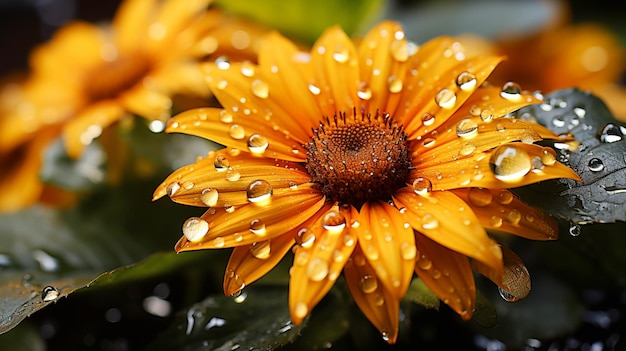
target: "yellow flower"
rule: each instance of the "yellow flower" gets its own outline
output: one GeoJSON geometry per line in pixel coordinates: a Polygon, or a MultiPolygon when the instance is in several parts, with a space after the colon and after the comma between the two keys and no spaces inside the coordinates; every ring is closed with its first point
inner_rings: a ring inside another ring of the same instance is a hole
{"type": "Polygon", "coordinates": [[[465,319],[471,318],[476,301],[473,268],[490,278],[514,300],[528,293],[528,273],[517,256],[488,236],[485,229],[506,232],[530,239],[545,240],[557,238],[556,221],[524,204],[506,189],[558,177],[579,178],[572,170],[555,161],[554,151],[531,142],[558,137],[541,126],[503,117],[509,112],[538,101],[511,83],[502,88],[482,85],[501,57],[466,57],[463,48],[453,37],[439,37],[419,46],[407,40],[400,25],[389,21],[380,23],[355,45],[337,26],[327,30],[309,52],[300,51],[291,42],[275,33],[268,35],[259,47],[259,65],[221,61],[203,65],[209,86],[224,108],[198,108],[183,112],[168,121],[167,132],[179,132],[203,137],[228,146],[174,172],[155,190],[154,199],[167,195],[175,202],[209,208],[202,216],[189,218],[183,225],[183,236],[176,245],[176,251],[234,247],[225,275],[224,292],[234,294],[272,269],[291,250],[294,254],[290,277],[289,304],[293,323],[300,323],[343,274],[356,303],[389,343],[395,342],[398,331],[399,301],[403,298],[415,273],[446,303],[465,319]]]}
{"type": "Polygon", "coordinates": [[[205,98],[210,94],[197,63],[207,57],[224,55],[241,60],[256,60],[255,40],[265,29],[234,19],[214,9],[206,9],[211,0],[125,0],[120,6],[112,22],[100,25],[76,21],[63,26],[50,41],[36,48],[30,56],[30,71],[24,82],[9,84],[2,88],[2,114],[0,118],[0,167],[12,167],[11,174],[0,176],[0,187],[3,195],[0,199],[0,210],[20,208],[38,200],[42,185],[37,178],[42,153],[52,140],[62,136],[68,155],[78,157],[84,148],[102,133],[104,129],[117,121],[134,114],[155,122],[153,129],[158,129],[170,117],[175,98],[181,96],[205,98]]]}

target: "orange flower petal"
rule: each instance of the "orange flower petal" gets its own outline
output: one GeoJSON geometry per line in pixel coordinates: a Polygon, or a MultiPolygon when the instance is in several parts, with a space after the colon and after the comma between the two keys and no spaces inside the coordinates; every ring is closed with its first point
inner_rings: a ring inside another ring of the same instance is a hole
{"type": "Polygon", "coordinates": [[[113,27],[116,28],[116,34],[115,41],[119,48],[123,50],[135,50],[138,43],[142,45],[144,39],[148,33],[148,28],[151,23],[149,18],[153,13],[158,1],[154,0],[128,0],[120,3],[113,20],[113,27]]]}
{"type": "Polygon", "coordinates": [[[549,179],[568,178],[581,181],[578,175],[571,169],[555,160],[553,152],[549,148],[538,145],[513,142],[482,153],[472,153],[462,158],[452,159],[445,157],[439,158],[437,152],[433,153],[436,159],[429,161],[434,166],[418,168],[414,173],[413,179],[421,177],[429,180],[432,184],[432,190],[449,190],[468,186],[490,188],[509,188],[522,186],[549,179]]]}
{"type": "Polygon", "coordinates": [[[295,324],[299,324],[309,313],[314,306],[325,296],[341,273],[347,260],[351,256],[356,244],[356,237],[352,232],[350,225],[352,216],[356,214],[355,209],[343,206],[340,210],[336,205],[328,209],[327,205],[317,212],[313,222],[308,226],[302,227],[300,237],[307,236],[307,240],[296,246],[293,266],[290,271],[289,302],[292,320],[295,324]]]}
{"type": "Polygon", "coordinates": [[[482,226],[490,230],[505,232],[529,239],[536,240],[556,240],[558,237],[558,225],[556,220],[539,210],[525,204],[518,198],[508,190],[502,189],[468,188],[450,190],[468,204],[476,215],[482,226]]]}
{"type": "Polygon", "coordinates": [[[207,157],[200,160],[195,163],[178,169],[167,177],[154,192],[154,200],[166,195],[176,202],[189,205],[203,207],[213,207],[236,206],[248,203],[247,192],[250,183],[257,180],[267,181],[271,185],[275,196],[290,195],[295,196],[302,193],[314,193],[313,184],[309,183],[310,178],[301,165],[290,162],[256,157],[244,152],[238,152],[233,149],[223,149],[216,152],[211,152],[207,157]]]}
{"type": "Polygon", "coordinates": [[[405,294],[413,275],[416,253],[413,229],[409,225],[409,220],[394,207],[385,202],[370,201],[365,203],[360,210],[358,221],[359,225],[353,229],[358,234],[359,244],[371,266],[375,269],[378,280],[397,298],[401,299],[405,294]]]}
{"type": "Polygon", "coordinates": [[[378,329],[388,343],[394,344],[398,336],[399,324],[399,299],[384,286],[377,278],[375,269],[371,265],[365,257],[360,247],[361,246],[357,246],[351,257],[346,264],[344,270],[344,275],[349,289],[355,301],[361,310],[372,324],[378,329]]]}
{"type": "Polygon", "coordinates": [[[79,157],[85,147],[90,144],[93,140],[101,135],[103,129],[109,126],[120,118],[124,112],[123,108],[118,104],[112,101],[104,101],[91,105],[82,111],[82,113],[66,123],[63,129],[63,134],[66,150],[69,156],[75,158],[79,157]]]}
{"type": "Polygon", "coordinates": [[[474,310],[476,291],[474,278],[471,266],[467,257],[436,242],[423,235],[418,233],[416,236],[416,244],[418,248],[418,253],[415,271],[424,282],[442,301],[448,305],[465,320],[470,320],[474,310]]]}
{"type": "Polygon", "coordinates": [[[415,230],[441,245],[482,262],[497,271],[502,269],[502,257],[499,245],[493,240],[489,238],[476,216],[469,207],[467,203],[451,192],[441,191],[433,191],[424,196],[419,195],[407,188],[398,190],[394,197],[394,201],[399,208],[405,208],[408,221],[415,230]]]}
{"type": "Polygon", "coordinates": [[[270,204],[251,203],[234,208],[212,208],[206,211],[200,218],[194,217],[187,220],[183,227],[183,236],[177,243],[175,247],[176,252],[213,248],[232,247],[252,244],[260,241],[274,238],[287,232],[298,226],[315,213],[323,206],[326,198],[314,193],[305,192],[296,195],[272,196],[270,204]]]}
{"type": "Polygon", "coordinates": [[[223,285],[224,293],[228,296],[238,293],[246,286],[259,279],[275,267],[295,243],[296,229],[282,235],[266,240],[261,241],[248,245],[235,247],[232,252],[226,269],[223,285]]]}
{"type": "Polygon", "coordinates": [[[324,116],[332,117],[339,111],[350,111],[354,109],[358,100],[356,93],[359,82],[359,66],[358,57],[354,45],[350,39],[337,25],[326,30],[316,42],[311,51],[311,63],[315,72],[314,77],[318,80],[311,83],[320,90],[315,96],[324,116]]]}
{"type": "Polygon", "coordinates": [[[489,267],[477,261],[472,261],[472,266],[475,270],[488,278],[500,288],[500,293],[507,301],[512,302],[525,298],[530,292],[531,288],[531,284],[530,275],[524,264],[517,254],[515,254],[512,250],[505,246],[501,246],[503,257],[504,274],[499,276],[489,267]]]}

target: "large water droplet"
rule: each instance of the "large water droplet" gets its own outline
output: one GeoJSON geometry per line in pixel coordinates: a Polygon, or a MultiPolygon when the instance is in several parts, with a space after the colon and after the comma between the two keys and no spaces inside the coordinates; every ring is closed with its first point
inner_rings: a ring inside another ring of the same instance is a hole
{"type": "Polygon", "coordinates": [[[273,192],[273,188],[269,182],[265,180],[255,180],[250,183],[247,188],[247,197],[248,201],[255,203],[261,203],[266,201],[270,199],[273,192]]]}
{"type": "Polygon", "coordinates": [[[490,159],[490,167],[496,178],[505,182],[515,182],[520,180],[531,170],[532,166],[531,158],[522,148],[512,145],[503,145],[494,150],[490,159]]]}
{"type": "Polygon", "coordinates": [[[514,302],[519,300],[519,298],[511,294],[503,289],[499,287],[498,286],[498,291],[500,295],[505,301],[510,302],[514,302]]]}
{"type": "Polygon", "coordinates": [[[570,235],[575,237],[580,235],[581,233],[581,227],[580,225],[575,223],[571,223],[570,226],[569,231],[570,235]]]}
{"type": "Polygon", "coordinates": [[[459,88],[464,91],[470,91],[474,90],[477,84],[477,80],[475,76],[471,73],[466,71],[459,74],[456,79],[456,83],[459,88]]]}
{"type": "Polygon", "coordinates": [[[432,125],[435,121],[435,116],[429,113],[425,113],[422,117],[422,123],[424,126],[428,126],[432,125]]]}
{"type": "Polygon", "coordinates": [[[471,138],[477,135],[478,131],[478,124],[472,119],[464,119],[460,121],[459,121],[456,126],[456,132],[457,136],[465,138],[471,138]]]}
{"type": "Polygon", "coordinates": [[[360,99],[364,100],[368,100],[371,99],[372,95],[372,92],[370,88],[363,82],[361,82],[357,91],[357,95],[360,99]]]}
{"type": "Polygon", "coordinates": [[[623,134],[619,126],[612,123],[607,123],[602,129],[600,135],[600,141],[604,143],[609,143],[618,142],[623,139],[623,134]]]}
{"type": "Polygon", "coordinates": [[[366,294],[373,293],[378,288],[378,284],[377,279],[375,276],[371,275],[365,275],[360,279],[359,283],[359,287],[362,292],[366,294]]]}
{"type": "Polygon", "coordinates": [[[333,210],[326,213],[323,217],[321,222],[324,229],[325,229],[332,233],[337,233],[342,232],[346,225],[346,220],[344,216],[339,212],[333,210]]]}
{"type": "Polygon", "coordinates": [[[219,118],[221,122],[226,123],[232,123],[233,119],[233,114],[226,110],[222,110],[221,112],[220,110],[219,118]]]}
{"type": "Polygon", "coordinates": [[[182,230],[184,235],[189,241],[194,242],[200,241],[209,231],[209,223],[203,219],[199,217],[190,217],[184,222],[182,230]]]}
{"type": "Polygon", "coordinates": [[[399,93],[403,88],[403,81],[395,75],[391,75],[388,79],[388,88],[390,93],[399,93]]]}
{"type": "Polygon", "coordinates": [[[589,160],[588,165],[589,169],[593,172],[599,172],[603,170],[604,169],[604,165],[602,160],[597,158],[591,158],[593,159],[589,160]]]}
{"type": "Polygon", "coordinates": [[[438,227],[439,223],[438,221],[433,215],[429,214],[425,214],[422,218],[422,228],[425,229],[434,229],[438,227]]]}
{"type": "Polygon", "coordinates": [[[214,162],[214,166],[216,170],[216,171],[220,172],[225,171],[230,167],[230,163],[229,160],[223,155],[219,154],[215,156],[214,162]]]}
{"type": "Polygon", "coordinates": [[[414,192],[420,195],[425,195],[432,191],[432,183],[428,178],[418,177],[413,181],[413,185],[412,185],[414,192]]]}
{"type": "Polygon", "coordinates": [[[259,219],[253,219],[250,223],[249,230],[253,233],[257,235],[262,236],[266,234],[266,227],[263,221],[259,219]]]}
{"type": "Polygon", "coordinates": [[[416,256],[417,252],[415,245],[407,242],[405,242],[401,244],[400,249],[401,257],[406,260],[414,260],[416,256]]]}
{"type": "Polygon", "coordinates": [[[257,155],[263,154],[268,147],[269,145],[267,138],[259,134],[252,134],[249,138],[247,142],[247,145],[250,152],[254,154],[259,154],[257,155]]]}
{"type": "Polygon", "coordinates": [[[454,107],[456,103],[456,96],[454,92],[454,91],[447,89],[444,88],[437,93],[435,97],[435,101],[439,107],[446,109],[449,109],[454,107]]]}
{"type": "Polygon", "coordinates": [[[245,136],[245,130],[241,125],[237,124],[232,124],[229,129],[229,135],[234,139],[235,139],[239,140],[244,138],[245,136]]]}
{"type": "Polygon", "coordinates": [[[225,70],[229,69],[230,67],[230,62],[227,57],[223,56],[221,56],[215,59],[215,63],[218,69],[225,70]]]}
{"type": "Polygon", "coordinates": [[[255,73],[256,69],[256,67],[252,62],[248,61],[244,61],[241,65],[241,74],[247,77],[253,77],[255,73]]]}
{"type": "Polygon", "coordinates": [[[316,239],[315,233],[312,231],[306,228],[301,228],[297,233],[297,234],[295,239],[297,244],[305,248],[311,248],[316,239]]]}
{"type": "Polygon", "coordinates": [[[267,83],[259,79],[255,79],[251,84],[251,90],[254,95],[258,97],[263,99],[268,97],[269,95],[269,87],[267,83]]]}
{"type": "Polygon", "coordinates": [[[267,241],[257,242],[253,243],[250,247],[250,253],[255,257],[258,259],[264,260],[269,258],[271,254],[270,240],[265,240],[267,241]]]}
{"type": "Polygon", "coordinates": [[[219,195],[217,189],[211,188],[207,188],[202,191],[200,197],[201,201],[208,207],[212,207],[216,206],[218,199],[219,195]]]}
{"type": "Polygon", "coordinates": [[[346,48],[341,47],[336,49],[332,56],[335,61],[339,63],[344,63],[348,61],[349,57],[349,52],[347,48],[346,48]]]}
{"type": "Polygon", "coordinates": [[[169,197],[171,197],[175,195],[181,187],[180,183],[178,182],[173,182],[169,184],[168,184],[166,188],[166,192],[169,197]]]}
{"type": "Polygon", "coordinates": [[[518,83],[512,82],[508,82],[503,85],[500,95],[500,96],[510,101],[519,101],[521,98],[521,88],[518,83]]]}
{"type": "Polygon", "coordinates": [[[42,301],[46,302],[53,301],[57,299],[59,295],[59,292],[55,287],[51,286],[47,286],[43,288],[41,296],[42,300],[42,301]]]}
{"type": "Polygon", "coordinates": [[[310,261],[307,267],[307,275],[311,280],[316,281],[320,281],[324,279],[328,275],[329,269],[328,263],[320,258],[315,258],[310,261]]]}

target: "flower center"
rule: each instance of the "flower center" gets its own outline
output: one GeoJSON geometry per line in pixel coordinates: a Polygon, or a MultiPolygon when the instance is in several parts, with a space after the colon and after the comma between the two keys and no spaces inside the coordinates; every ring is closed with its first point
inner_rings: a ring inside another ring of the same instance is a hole
{"type": "Polygon", "coordinates": [[[393,122],[389,114],[373,115],[363,112],[359,116],[355,110],[351,116],[345,113],[340,113],[332,118],[326,118],[314,132],[314,136],[307,145],[307,171],[314,178],[313,182],[319,184],[321,190],[329,199],[350,204],[358,208],[366,201],[375,200],[390,200],[394,191],[406,185],[406,179],[410,171],[411,161],[407,136],[402,127],[393,122]]]}

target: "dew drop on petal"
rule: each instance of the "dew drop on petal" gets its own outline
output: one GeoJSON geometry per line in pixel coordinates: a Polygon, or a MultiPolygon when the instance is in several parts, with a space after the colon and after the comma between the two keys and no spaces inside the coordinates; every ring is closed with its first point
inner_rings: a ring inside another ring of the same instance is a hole
{"type": "Polygon", "coordinates": [[[294,309],[293,312],[294,316],[301,319],[307,316],[308,312],[308,308],[306,304],[303,302],[298,302],[294,305],[294,309]]]}
{"type": "Polygon", "coordinates": [[[394,93],[399,93],[403,88],[403,84],[402,80],[394,75],[393,75],[388,78],[388,86],[389,92],[394,93]]]}
{"type": "Polygon", "coordinates": [[[492,203],[493,197],[492,193],[488,189],[480,188],[470,188],[468,192],[468,199],[471,204],[477,207],[482,207],[487,206],[492,203]]]}
{"type": "Polygon", "coordinates": [[[454,91],[444,88],[437,93],[435,97],[435,100],[438,106],[445,109],[449,109],[454,107],[456,103],[456,96],[454,92],[454,91]]]}
{"type": "Polygon", "coordinates": [[[305,248],[311,248],[316,239],[315,233],[312,231],[306,228],[302,228],[297,232],[295,240],[297,244],[305,248]]]}
{"type": "Polygon", "coordinates": [[[502,145],[492,152],[489,163],[492,171],[497,179],[506,182],[515,182],[520,180],[531,170],[532,166],[531,158],[522,148],[512,145],[502,145]]]}
{"type": "Polygon", "coordinates": [[[471,142],[466,142],[468,143],[463,144],[459,150],[459,155],[463,156],[467,156],[472,154],[476,149],[476,148],[475,144],[471,142]]]}
{"type": "Polygon", "coordinates": [[[417,267],[423,270],[428,270],[432,268],[432,261],[424,256],[423,256],[419,258],[416,263],[417,267]]]}
{"type": "Polygon", "coordinates": [[[237,124],[232,124],[229,129],[229,135],[234,139],[235,139],[239,140],[244,138],[245,136],[245,131],[243,127],[241,125],[237,124]]]}
{"type": "Polygon", "coordinates": [[[175,195],[181,187],[180,183],[178,182],[173,182],[169,184],[168,184],[166,188],[166,192],[169,197],[171,197],[175,195]]]}
{"type": "Polygon", "coordinates": [[[424,126],[428,126],[432,125],[435,121],[435,116],[429,113],[425,113],[422,117],[422,123],[424,126]]]}
{"type": "Polygon", "coordinates": [[[521,88],[518,83],[512,82],[508,82],[503,85],[503,86],[500,93],[500,96],[510,101],[517,101],[521,100],[522,95],[521,94],[521,88]]]}
{"type": "Polygon", "coordinates": [[[412,185],[414,192],[420,195],[425,195],[432,191],[432,182],[427,178],[422,177],[418,177],[413,181],[413,185],[412,185]]]}
{"type": "Polygon", "coordinates": [[[250,183],[247,188],[246,192],[248,201],[255,203],[262,202],[269,200],[273,192],[273,188],[269,182],[265,180],[255,180],[250,183]]]}
{"type": "Polygon", "coordinates": [[[505,205],[510,204],[513,200],[514,196],[510,191],[503,189],[497,194],[496,201],[501,204],[505,205]]]}
{"type": "Polygon", "coordinates": [[[344,63],[348,61],[349,57],[349,51],[345,48],[341,47],[336,50],[335,51],[332,56],[335,61],[339,63],[344,63]]]}
{"type": "Polygon", "coordinates": [[[269,95],[269,87],[267,83],[259,79],[255,79],[251,84],[251,90],[254,95],[258,97],[263,99],[268,97],[269,95]]]}
{"type": "Polygon", "coordinates": [[[457,136],[465,138],[471,138],[477,135],[478,131],[478,125],[474,120],[470,119],[464,119],[460,121],[459,121],[456,126],[456,132],[457,136]]]}
{"type": "Polygon", "coordinates": [[[425,214],[422,218],[422,228],[425,229],[434,229],[438,227],[439,226],[439,222],[438,221],[433,215],[429,214],[425,214]]]}
{"type": "Polygon", "coordinates": [[[214,167],[216,171],[221,172],[225,171],[230,168],[230,163],[228,159],[223,155],[221,154],[216,155],[216,156],[214,160],[214,167]]]}
{"type": "Polygon", "coordinates": [[[266,234],[266,227],[263,221],[259,219],[253,219],[250,223],[249,230],[256,235],[262,236],[266,234]]]}
{"type": "Polygon", "coordinates": [[[366,294],[373,293],[378,288],[378,284],[377,279],[375,276],[371,275],[365,275],[360,279],[359,283],[359,287],[362,292],[366,294]]]}
{"type": "Polygon", "coordinates": [[[477,84],[477,79],[472,73],[465,71],[459,74],[456,79],[456,85],[463,91],[471,91],[475,89],[477,84]]]}
{"type": "Polygon", "coordinates": [[[499,287],[498,286],[498,291],[500,295],[505,301],[510,302],[514,302],[519,300],[519,298],[511,294],[503,289],[499,287]]]}
{"type": "Polygon", "coordinates": [[[256,67],[253,63],[249,61],[246,61],[241,64],[241,74],[247,77],[253,77],[255,73],[256,69],[256,67]]]}
{"type": "Polygon", "coordinates": [[[401,244],[400,249],[401,257],[406,260],[414,260],[416,256],[417,252],[415,245],[407,242],[405,242],[401,244]]]}
{"type": "Polygon", "coordinates": [[[184,236],[191,242],[195,242],[199,241],[208,233],[209,229],[209,223],[205,220],[199,217],[189,217],[183,224],[183,228],[182,228],[184,236]]]}
{"type": "Polygon", "coordinates": [[[406,41],[400,40],[394,40],[390,45],[390,52],[392,56],[396,61],[403,62],[407,61],[410,55],[410,49],[406,41]]]}
{"type": "Polygon", "coordinates": [[[516,225],[519,223],[522,217],[521,213],[517,210],[516,209],[512,209],[506,216],[506,220],[510,223],[516,225]]]}
{"type": "Polygon", "coordinates": [[[311,280],[316,281],[320,281],[326,278],[328,274],[329,270],[328,263],[324,260],[320,258],[313,258],[309,263],[307,267],[307,275],[311,280]]]}
{"type": "Polygon", "coordinates": [[[556,153],[553,149],[548,147],[544,147],[542,151],[541,160],[542,163],[546,166],[551,166],[555,164],[556,162],[556,153]]]}
{"type": "Polygon", "coordinates": [[[247,144],[249,151],[254,154],[259,154],[257,155],[263,154],[268,147],[269,145],[267,138],[259,134],[252,134],[248,139],[247,144]]]}
{"type": "Polygon", "coordinates": [[[367,100],[371,99],[372,95],[372,92],[370,88],[363,82],[362,81],[359,85],[357,92],[357,96],[361,99],[363,100],[367,100]]]}
{"type": "Polygon", "coordinates": [[[42,301],[46,302],[53,301],[57,299],[59,295],[59,292],[55,287],[51,286],[47,286],[43,288],[41,296],[42,300],[42,301]]]}
{"type": "Polygon", "coordinates": [[[216,58],[215,63],[218,69],[222,70],[226,70],[230,68],[230,62],[227,57],[223,56],[219,56],[221,57],[216,58]]]}
{"type": "Polygon", "coordinates": [[[503,221],[502,217],[495,215],[493,215],[490,219],[490,225],[493,227],[498,228],[502,226],[503,222],[503,221]]]}
{"type": "Polygon", "coordinates": [[[321,93],[321,89],[317,86],[313,84],[309,84],[308,86],[308,90],[314,95],[319,95],[321,93]]]}
{"type": "Polygon", "coordinates": [[[219,197],[217,189],[213,188],[207,188],[202,191],[200,195],[200,199],[205,205],[209,207],[213,207],[216,206],[219,197]]]}
{"type": "Polygon", "coordinates": [[[232,113],[226,110],[221,110],[219,116],[220,121],[224,123],[232,123],[233,119],[233,117],[232,113]]]}
{"type": "Polygon", "coordinates": [[[588,165],[589,170],[593,172],[599,172],[603,170],[604,169],[604,165],[602,160],[597,158],[591,158],[593,159],[589,160],[588,165]]]}
{"type": "Polygon", "coordinates": [[[492,110],[484,110],[480,112],[480,117],[483,122],[490,122],[493,118],[493,113],[490,111],[492,110]]]}
{"type": "Polygon", "coordinates": [[[264,260],[269,258],[271,254],[271,249],[270,242],[271,241],[267,240],[266,241],[258,242],[253,243],[250,247],[250,252],[255,258],[259,259],[264,260]]]}
{"type": "Polygon", "coordinates": [[[339,212],[332,210],[325,214],[322,218],[321,223],[324,229],[325,229],[332,233],[337,233],[342,232],[346,225],[346,220],[344,216],[339,212]]]}
{"type": "Polygon", "coordinates": [[[224,247],[225,243],[225,242],[224,238],[220,237],[216,237],[213,241],[213,246],[217,248],[221,248],[224,247]]]}

